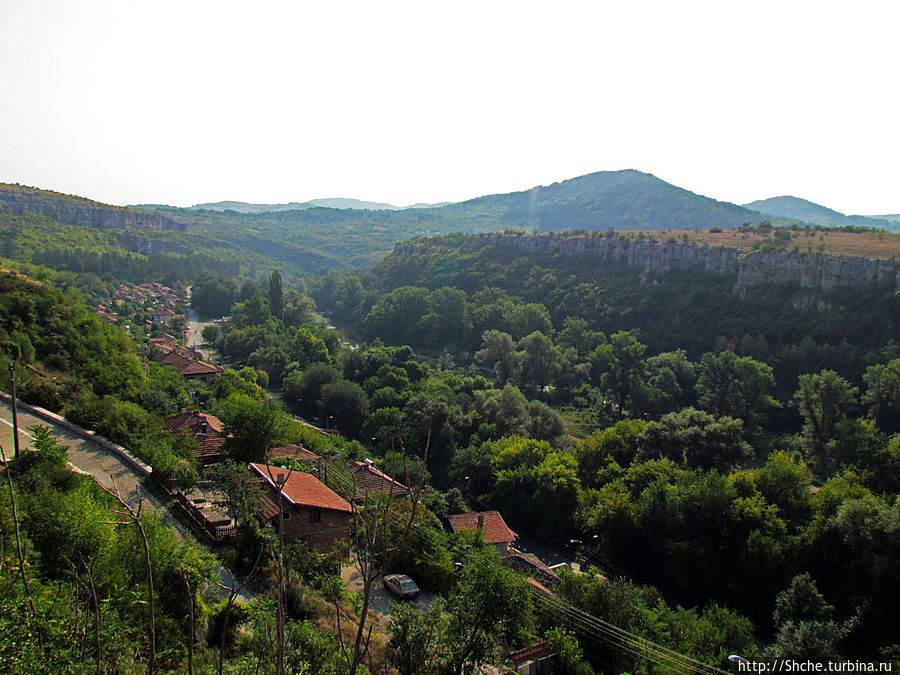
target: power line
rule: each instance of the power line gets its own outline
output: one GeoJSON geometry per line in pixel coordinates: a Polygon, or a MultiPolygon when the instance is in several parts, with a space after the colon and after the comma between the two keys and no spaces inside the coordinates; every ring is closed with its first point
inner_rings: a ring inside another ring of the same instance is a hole
{"type": "MultiPolygon", "coordinates": [[[[561,615],[567,622],[567,628],[575,628],[581,632],[614,648],[686,675],[692,673],[726,675],[731,675],[720,668],[702,662],[628,631],[582,610],[556,595],[547,595],[536,587],[529,585],[535,596],[544,606],[561,615]]],[[[353,498],[355,483],[347,467],[340,467],[348,472],[343,476],[337,471],[330,473],[331,480],[353,498]]],[[[446,546],[450,543],[427,529],[416,528],[417,533],[432,545],[438,544],[446,546]]],[[[397,523],[401,517],[401,513],[388,509],[385,514],[397,523]]],[[[460,546],[451,544],[448,548],[457,553],[465,553],[460,546]]],[[[602,555],[596,554],[602,559],[602,555]]]]}

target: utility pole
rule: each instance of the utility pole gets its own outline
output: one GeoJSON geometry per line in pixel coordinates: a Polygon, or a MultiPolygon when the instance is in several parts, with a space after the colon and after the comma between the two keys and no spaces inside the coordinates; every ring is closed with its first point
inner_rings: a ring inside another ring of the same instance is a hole
{"type": "Polygon", "coordinates": [[[14,458],[18,460],[20,452],[19,437],[17,417],[17,408],[15,384],[15,365],[19,357],[18,350],[9,349],[8,355],[11,386],[13,424],[14,446],[14,458]]]}

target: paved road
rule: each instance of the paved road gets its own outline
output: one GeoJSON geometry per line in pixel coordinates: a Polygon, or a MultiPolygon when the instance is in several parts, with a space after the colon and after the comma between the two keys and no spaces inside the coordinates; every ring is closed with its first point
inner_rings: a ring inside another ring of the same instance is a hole
{"type": "MultiPolygon", "coordinates": [[[[95,443],[49,423],[26,412],[20,406],[18,413],[20,447],[22,451],[31,447],[32,435],[26,430],[38,425],[51,427],[57,439],[67,447],[69,461],[78,470],[91,475],[101,484],[111,489],[117,487],[121,495],[131,506],[136,507],[139,499],[145,500],[144,508],[151,507],[158,512],[162,523],[173,528],[179,538],[191,543],[199,548],[206,548],[185,525],[172,514],[168,505],[147,490],[142,484],[144,477],[118,457],[95,443]]],[[[0,401],[0,442],[8,459],[13,456],[12,408],[10,404],[0,401]]],[[[233,578],[229,570],[220,564],[217,569],[220,579],[226,586],[231,586],[233,578]]],[[[244,590],[238,597],[247,603],[253,597],[244,590]]]]}

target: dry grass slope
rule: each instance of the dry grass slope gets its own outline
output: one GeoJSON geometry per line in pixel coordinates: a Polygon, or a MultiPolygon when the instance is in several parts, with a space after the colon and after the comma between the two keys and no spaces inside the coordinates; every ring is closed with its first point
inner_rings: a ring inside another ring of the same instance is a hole
{"type": "MultiPolygon", "coordinates": [[[[890,259],[900,257],[900,233],[889,233],[880,231],[858,232],[819,230],[789,231],[792,236],[790,241],[782,240],[785,250],[802,253],[811,252],[822,252],[829,255],[890,259]]],[[[767,240],[774,243],[779,241],[772,233],[764,234],[752,231],[742,231],[738,229],[731,229],[713,232],[704,230],[680,230],[637,232],[624,232],[618,233],[632,239],[642,236],[654,238],[661,243],[674,239],[680,242],[699,243],[742,250],[746,250],[767,240]]]]}

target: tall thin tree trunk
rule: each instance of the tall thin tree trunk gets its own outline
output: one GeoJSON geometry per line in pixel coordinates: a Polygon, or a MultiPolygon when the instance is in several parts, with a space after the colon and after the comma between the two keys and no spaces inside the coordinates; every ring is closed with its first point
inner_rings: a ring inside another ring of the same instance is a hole
{"type": "Polygon", "coordinates": [[[96,671],[98,675],[101,673],[101,667],[102,651],[100,637],[100,613],[98,600],[91,570],[87,563],[82,559],[82,563],[87,573],[90,591],[93,604],[94,614],[95,647],[96,651],[96,671]]]}
{"type": "Polygon", "coordinates": [[[194,608],[194,604],[192,592],[189,580],[183,566],[181,570],[186,592],[188,603],[188,620],[189,625],[188,630],[188,671],[189,675],[193,675],[193,647],[195,635],[194,608]]]}
{"type": "MultiPolygon", "coordinates": [[[[25,572],[25,564],[24,553],[22,545],[16,503],[10,471],[1,443],[0,446],[0,458],[2,458],[9,492],[16,540],[16,546],[20,572],[25,594],[30,607],[32,619],[36,621],[36,612],[25,572]]],[[[41,632],[38,627],[38,633],[39,643],[41,643],[41,632]]]]}

